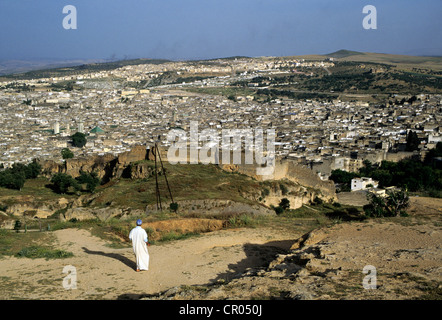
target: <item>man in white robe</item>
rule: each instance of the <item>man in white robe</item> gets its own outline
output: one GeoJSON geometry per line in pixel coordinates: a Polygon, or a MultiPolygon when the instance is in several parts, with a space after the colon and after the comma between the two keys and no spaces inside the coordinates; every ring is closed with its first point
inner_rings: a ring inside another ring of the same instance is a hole
{"type": "Polygon", "coordinates": [[[133,250],[136,257],[137,271],[138,272],[141,270],[148,270],[149,260],[149,254],[147,248],[148,241],[148,237],[146,232],[141,226],[142,222],[140,218],[137,221],[137,226],[130,231],[129,238],[132,242],[133,246],[133,250]]]}

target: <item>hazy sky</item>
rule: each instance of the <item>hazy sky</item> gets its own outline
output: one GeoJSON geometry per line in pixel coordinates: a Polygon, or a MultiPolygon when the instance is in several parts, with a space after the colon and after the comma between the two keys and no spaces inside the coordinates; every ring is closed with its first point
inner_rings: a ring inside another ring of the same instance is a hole
{"type": "Polygon", "coordinates": [[[307,54],[323,54],[345,49],[358,51],[418,55],[442,55],[442,0],[197,0],[0,0],[0,59],[33,59],[46,58],[65,59],[150,58],[185,59],[215,58],[239,55],[252,56],[281,56],[307,54]],[[365,5],[374,5],[377,10],[377,30],[364,30],[362,23],[365,16],[362,12],[365,5]],[[77,30],[64,30],[62,23],[66,15],[61,12],[66,5],[74,5],[77,10],[77,30]]]}

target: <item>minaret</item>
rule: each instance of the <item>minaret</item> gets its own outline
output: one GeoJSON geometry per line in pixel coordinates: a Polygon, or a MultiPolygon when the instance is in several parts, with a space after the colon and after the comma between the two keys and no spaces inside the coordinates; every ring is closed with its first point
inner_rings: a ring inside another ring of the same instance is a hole
{"type": "Polygon", "coordinates": [[[54,134],[58,134],[60,133],[59,128],[59,123],[57,120],[54,125],[53,130],[54,134]]]}
{"type": "Polygon", "coordinates": [[[71,135],[70,124],[68,121],[66,124],[66,128],[65,133],[68,137],[69,136],[71,135]]]}
{"type": "Polygon", "coordinates": [[[84,133],[84,125],[82,121],[80,121],[78,127],[78,132],[83,133],[84,133]]]}

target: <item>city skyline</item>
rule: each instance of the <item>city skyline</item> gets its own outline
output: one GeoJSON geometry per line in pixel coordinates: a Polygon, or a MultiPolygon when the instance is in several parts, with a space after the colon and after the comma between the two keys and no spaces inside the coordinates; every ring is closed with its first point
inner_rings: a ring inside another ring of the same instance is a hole
{"type": "Polygon", "coordinates": [[[344,1],[291,1],[279,0],[209,1],[192,0],[184,1],[143,1],[139,0],[121,1],[97,1],[72,0],[55,3],[47,0],[37,2],[24,0],[19,2],[3,1],[0,5],[0,44],[2,48],[0,60],[77,59],[102,59],[159,58],[174,60],[208,59],[232,56],[285,56],[309,54],[325,54],[344,49],[357,51],[412,55],[442,55],[442,24],[439,18],[441,7],[440,1],[430,0],[423,2],[411,1],[344,1]],[[63,24],[64,17],[63,8],[70,5],[77,9],[77,29],[64,29],[63,24]],[[377,29],[363,29],[363,20],[367,15],[362,12],[366,5],[376,6],[377,29]]]}

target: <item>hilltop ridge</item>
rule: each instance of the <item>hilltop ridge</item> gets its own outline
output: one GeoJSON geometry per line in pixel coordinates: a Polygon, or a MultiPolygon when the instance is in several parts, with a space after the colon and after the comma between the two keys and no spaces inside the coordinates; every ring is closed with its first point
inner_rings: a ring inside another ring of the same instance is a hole
{"type": "MultiPolygon", "coordinates": [[[[151,64],[160,64],[174,61],[166,59],[136,58],[111,61],[103,59],[54,60],[48,59],[26,61],[22,60],[10,60],[0,61],[0,77],[5,77],[14,79],[31,79],[34,77],[45,77],[49,74],[59,76],[87,70],[94,71],[112,70],[126,66],[132,65],[151,64]]],[[[345,61],[372,62],[376,63],[399,64],[418,64],[423,66],[436,68],[442,70],[442,56],[418,56],[381,53],[362,52],[344,49],[335,52],[324,54],[316,54],[288,56],[282,56],[278,58],[298,57],[308,59],[318,59],[333,58],[345,61]]],[[[192,59],[178,60],[181,62],[189,62],[202,63],[217,60],[222,60],[226,61],[238,59],[262,59],[267,57],[229,56],[231,57],[223,57],[200,59],[192,59]]]]}

